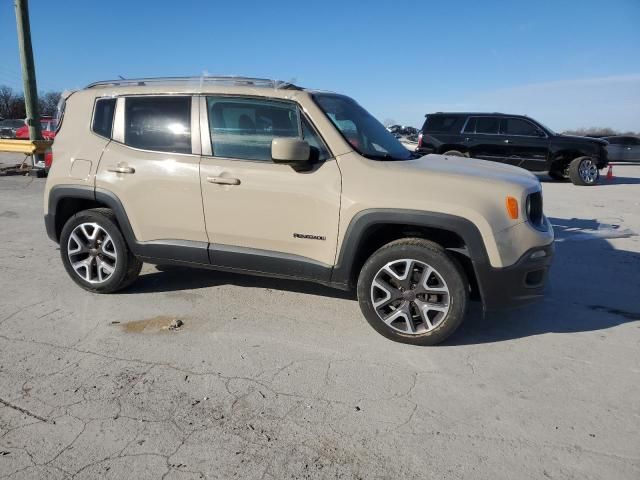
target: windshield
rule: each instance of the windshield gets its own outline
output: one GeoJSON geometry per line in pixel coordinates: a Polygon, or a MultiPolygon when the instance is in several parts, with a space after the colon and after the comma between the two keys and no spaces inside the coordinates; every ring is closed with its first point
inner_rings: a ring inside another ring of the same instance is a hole
{"type": "Polygon", "coordinates": [[[538,122],[543,128],[544,129],[549,133],[547,134],[553,135],[557,135],[557,133],[555,132],[550,128],[544,124],[540,122],[538,122]]]}
{"type": "Polygon", "coordinates": [[[417,157],[406,148],[374,117],[351,98],[335,94],[314,94],[313,97],[316,102],[344,137],[358,153],[368,158],[380,160],[407,160],[417,157]]]}

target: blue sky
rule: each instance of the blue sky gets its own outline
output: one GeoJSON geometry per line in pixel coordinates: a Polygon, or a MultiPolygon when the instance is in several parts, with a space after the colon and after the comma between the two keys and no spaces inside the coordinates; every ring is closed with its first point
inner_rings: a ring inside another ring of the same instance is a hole
{"type": "MultiPolygon", "coordinates": [[[[366,1],[326,0],[313,2],[289,1],[130,1],[111,0],[107,2],[30,0],[31,20],[39,90],[78,88],[98,79],[141,76],[235,74],[294,80],[303,86],[333,90],[351,95],[381,120],[394,119],[401,123],[419,126],[426,112],[445,110],[503,111],[530,115],[555,129],[601,126],[640,131],[640,0],[468,0],[446,1],[372,0],[366,1]]],[[[0,84],[21,87],[13,1],[0,2],[0,44],[3,52],[0,67],[0,84]]]]}

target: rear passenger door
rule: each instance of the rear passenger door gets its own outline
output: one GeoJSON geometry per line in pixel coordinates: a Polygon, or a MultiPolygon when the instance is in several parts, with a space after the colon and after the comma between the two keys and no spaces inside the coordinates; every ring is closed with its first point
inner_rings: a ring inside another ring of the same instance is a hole
{"type": "Polygon", "coordinates": [[[507,138],[500,134],[500,118],[491,116],[475,116],[468,119],[463,129],[463,138],[471,157],[500,162],[504,162],[508,160],[509,152],[509,147],[507,138]]]}
{"type": "Polygon", "coordinates": [[[548,136],[537,126],[524,118],[506,117],[501,119],[501,133],[504,137],[505,141],[508,145],[507,149],[508,157],[507,162],[514,165],[534,171],[542,171],[548,168],[546,160],[547,160],[549,141],[548,136]]]}
{"type": "MultiPolygon", "coordinates": [[[[97,192],[106,191],[117,196],[124,208],[138,242],[150,242],[164,246],[178,245],[200,251],[200,257],[192,261],[208,262],[206,247],[207,239],[203,216],[199,174],[200,144],[198,102],[185,95],[148,95],[119,97],[117,101],[113,129],[109,128],[93,133],[113,139],[106,147],[100,160],[95,183],[97,192]]],[[[96,105],[95,114],[100,114],[101,109],[96,105]]]]}

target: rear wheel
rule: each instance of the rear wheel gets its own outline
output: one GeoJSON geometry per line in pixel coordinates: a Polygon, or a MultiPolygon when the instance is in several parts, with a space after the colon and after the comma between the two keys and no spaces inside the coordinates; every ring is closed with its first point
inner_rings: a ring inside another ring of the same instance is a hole
{"type": "Polygon", "coordinates": [[[60,240],[60,252],[64,266],[71,278],[80,286],[89,291],[97,293],[111,293],[125,288],[135,281],[142,267],[142,263],[129,249],[117,225],[114,214],[108,209],[101,208],[83,211],[71,217],[66,223],[62,230],[60,240]]]}
{"type": "Polygon", "coordinates": [[[466,155],[459,151],[455,150],[450,150],[446,152],[442,155],[448,156],[452,156],[465,157],[466,155]]]}
{"type": "Polygon", "coordinates": [[[571,161],[568,168],[568,174],[571,181],[574,185],[585,186],[591,186],[597,184],[599,177],[599,171],[596,162],[593,158],[586,156],[582,157],[579,157],[571,161]]]}
{"type": "Polygon", "coordinates": [[[439,245],[423,239],[410,238],[394,241],[379,249],[367,260],[360,273],[357,290],[360,307],[366,319],[373,328],[385,337],[398,342],[419,345],[433,345],[441,342],[454,332],[463,320],[466,313],[468,298],[468,282],[462,268],[439,245]]]}

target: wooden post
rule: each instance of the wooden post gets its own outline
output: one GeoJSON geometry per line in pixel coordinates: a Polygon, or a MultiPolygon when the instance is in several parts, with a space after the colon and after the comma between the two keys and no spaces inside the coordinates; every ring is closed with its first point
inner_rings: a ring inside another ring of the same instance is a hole
{"type": "Polygon", "coordinates": [[[28,0],[15,0],[15,6],[18,38],[24,89],[24,94],[28,128],[31,141],[42,139],[38,101],[36,79],[31,39],[30,25],[28,7],[28,0]]]}

